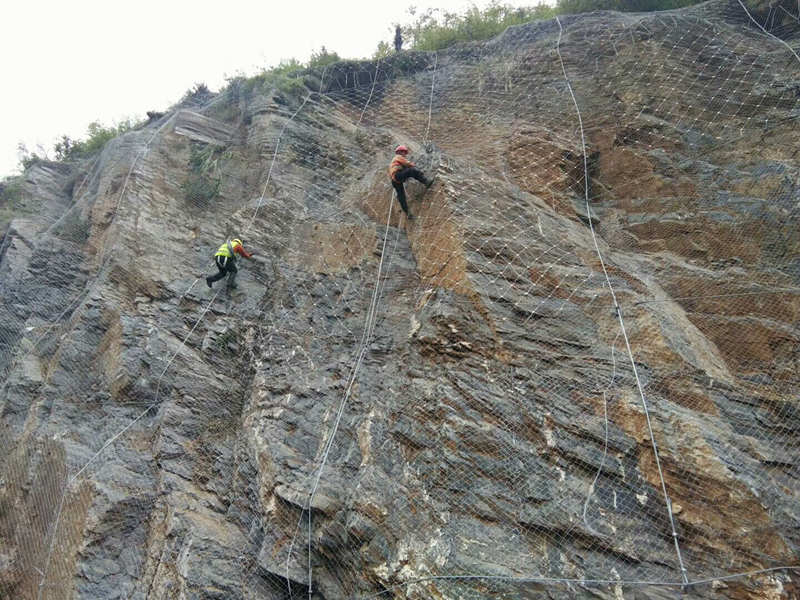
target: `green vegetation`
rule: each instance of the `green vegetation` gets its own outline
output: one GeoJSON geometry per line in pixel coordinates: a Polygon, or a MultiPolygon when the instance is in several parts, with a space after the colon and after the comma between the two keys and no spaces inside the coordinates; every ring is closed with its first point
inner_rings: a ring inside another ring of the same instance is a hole
{"type": "Polygon", "coordinates": [[[188,163],[189,169],[189,175],[181,187],[185,194],[186,200],[201,207],[207,206],[219,193],[221,179],[219,163],[231,154],[222,147],[192,141],[188,163]]]}
{"type": "Polygon", "coordinates": [[[17,204],[22,200],[23,191],[22,186],[22,176],[13,176],[3,179],[0,183],[0,206],[4,207],[8,206],[12,207],[17,204]]]}
{"type": "Polygon", "coordinates": [[[14,176],[3,179],[0,183],[0,234],[4,232],[10,221],[17,216],[28,213],[23,188],[23,180],[21,176],[14,176]]]}
{"type": "Polygon", "coordinates": [[[371,57],[373,60],[382,59],[387,57],[394,53],[393,47],[386,41],[380,41],[376,50],[371,57]]]}
{"type": "MultiPolygon", "coordinates": [[[[473,6],[461,14],[432,8],[418,15],[414,8],[408,9],[413,21],[401,27],[405,48],[420,51],[440,50],[456,43],[488,39],[510,27],[536,20],[549,19],[561,14],[571,14],[596,10],[645,11],[669,10],[696,4],[703,0],[557,0],[555,7],[540,2],[534,6],[516,8],[495,0],[483,9],[473,6]]],[[[319,51],[313,52],[308,63],[291,58],[252,77],[240,75],[228,79],[227,92],[249,96],[275,89],[285,96],[298,96],[307,90],[305,80],[309,70],[319,70],[342,60],[336,52],[329,52],[323,45],[319,51]]],[[[140,125],[129,118],[114,125],[106,126],[97,121],[89,125],[86,139],[76,140],[64,135],[54,147],[55,160],[68,161],[87,157],[97,152],[110,140],[140,125]]],[[[187,182],[187,196],[213,198],[219,189],[212,181],[198,179],[187,182]]],[[[214,95],[204,83],[198,83],[186,93],[180,103],[203,104],[214,95]]],[[[37,154],[20,145],[20,160],[24,170],[39,161],[50,159],[44,150],[37,154]]],[[[380,41],[371,59],[383,59],[397,54],[387,41],[380,41]]],[[[765,0],[745,0],[748,5],[762,4],[765,0]]],[[[152,112],[147,114],[150,122],[162,114],[152,112]]],[[[398,57],[402,59],[406,56],[402,52],[398,57]]]]}
{"type": "Polygon", "coordinates": [[[228,79],[228,90],[233,91],[249,96],[275,89],[287,95],[295,95],[304,90],[302,75],[306,67],[296,59],[282,60],[277,66],[267,69],[252,77],[247,77],[240,75],[228,79]]]}
{"type": "Polygon", "coordinates": [[[329,52],[323,45],[319,51],[313,51],[308,63],[302,63],[294,58],[281,61],[277,66],[266,69],[251,78],[240,75],[228,79],[228,89],[242,93],[247,96],[268,91],[274,89],[288,96],[295,96],[305,91],[304,76],[309,69],[320,69],[343,60],[336,52],[329,52]]]}
{"type": "Polygon", "coordinates": [[[197,83],[190,89],[186,92],[181,100],[178,104],[179,106],[187,104],[190,105],[202,104],[209,100],[215,94],[207,87],[206,83],[197,83]]]}
{"type": "MultiPolygon", "coordinates": [[[[140,123],[129,118],[108,127],[97,121],[91,123],[88,127],[85,139],[74,139],[64,134],[54,146],[54,160],[61,162],[72,161],[88,157],[101,150],[108,141],[138,126],[140,123]]],[[[17,146],[21,166],[26,170],[38,162],[50,160],[46,151],[40,146],[39,153],[29,151],[25,145],[21,143],[17,146]]]]}
{"type": "Polygon", "coordinates": [[[59,161],[73,160],[89,156],[100,150],[110,140],[136,127],[138,124],[129,118],[114,125],[106,126],[96,121],[90,124],[87,129],[87,137],[83,140],[75,140],[64,134],[54,147],[55,159],[59,161]]]}
{"type": "Polygon", "coordinates": [[[228,344],[233,344],[231,345],[237,344],[238,339],[238,335],[236,331],[230,328],[214,340],[214,344],[216,345],[218,349],[223,351],[228,350],[228,344]]]}
{"type": "Polygon", "coordinates": [[[340,61],[341,59],[336,52],[328,52],[323,45],[319,51],[312,52],[311,58],[307,64],[307,68],[314,68],[323,67],[340,61]]]}
{"type": "Polygon", "coordinates": [[[446,48],[458,42],[488,39],[500,33],[510,26],[522,24],[534,20],[550,18],[555,16],[557,9],[541,3],[536,6],[517,8],[497,2],[493,2],[483,9],[473,6],[462,14],[436,9],[429,9],[420,15],[410,24],[402,27],[403,39],[409,41],[412,50],[431,51],[446,48]]]}
{"type": "Polygon", "coordinates": [[[23,170],[26,170],[33,165],[42,160],[47,160],[45,150],[40,146],[38,147],[44,156],[40,156],[37,152],[31,152],[24,143],[20,142],[17,147],[20,164],[23,168],[23,170]]]}
{"type": "MultiPolygon", "coordinates": [[[[558,0],[555,6],[540,3],[534,6],[516,8],[496,1],[481,9],[474,5],[464,13],[457,13],[435,9],[430,9],[418,16],[412,8],[409,12],[414,19],[411,23],[401,27],[406,46],[413,50],[428,51],[439,50],[460,42],[489,39],[509,27],[537,20],[548,19],[563,14],[571,14],[601,10],[612,10],[628,12],[638,12],[668,10],[696,4],[704,0],[558,0]]],[[[382,58],[392,53],[391,47],[384,41],[379,44],[373,58],[382,58]]]]}
{"type": "Polygon", "coordinates": [[[643,12],[669,10],[697,4],[705,0],[558,0],[557,7],[558,14],[571,14],[601,10],[613,10],[623,12],[643,12]]]}
{"type": "Polygon", "coordinates": [[[85,243],[89,238],[91,227],[91,223],[87,217],[81,214],[81,212],[77,207],[74,207],[66,212],[52,230],[55,235],[61,239],[79,244],[85,243]]]}

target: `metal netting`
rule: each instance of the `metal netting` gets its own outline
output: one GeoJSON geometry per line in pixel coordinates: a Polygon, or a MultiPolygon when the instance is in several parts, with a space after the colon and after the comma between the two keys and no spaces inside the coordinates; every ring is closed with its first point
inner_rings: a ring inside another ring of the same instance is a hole
{"type": "Polygon", "coordinates": [[[97,159],[66,175],[58,165],[39,166],[27,184],[46,210],[41,221],[14,221],[2,243],[2,448],[0,593],[20,598],[119,597],[509,598],[576,595],[590,587],[698,590],[714,585],[794,592],[798,565],[798,368],[800,364],[800,169],[796,154],[800,75],[798,19],[775,19],[762,30],[737,2],[712,2],[688,11],[630,15],[595,13],[512,28],[490,42],[328,67],[300,89],[277,91],[239,82],[209,101],[178,106],[158,121],[114,140],[97,159]],[[204,287],[215,245],[238,235],[267,260],[243,267],[238,292],[204,287]],[[385,173],[393,147],[406,144],[435,185],[405,184],[415,222],[402,215],[385,173]],[[192,177],[218,189],[209,197],[187,192],[192,177]]]}

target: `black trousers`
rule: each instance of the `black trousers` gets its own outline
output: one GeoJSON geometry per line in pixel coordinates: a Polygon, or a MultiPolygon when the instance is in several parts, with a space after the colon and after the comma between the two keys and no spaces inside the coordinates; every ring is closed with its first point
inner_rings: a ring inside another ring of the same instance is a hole
{"type": "Polygon", "coordinates": [[[427,181],[423,173],[415,167],[407,167],[398,171],[395,175],[395,179],[392,180],[392,184],[396,192],[398,200],[403,211],[408,215],[409,213],[404,187],[404,183],[407,179],[412,178],[417,180],[424,184],[428,182],[427,181]]]}
{"type": "Polygon", "coordinates": [[[235,259],[224,256],[215,256],[215,262],[219,272],[215,275],[211,276],[207,278],[209,282],[213,283],[223,278],[227,275],[229,275],[229,283],[232,283],[238,271],[235,259]]]}

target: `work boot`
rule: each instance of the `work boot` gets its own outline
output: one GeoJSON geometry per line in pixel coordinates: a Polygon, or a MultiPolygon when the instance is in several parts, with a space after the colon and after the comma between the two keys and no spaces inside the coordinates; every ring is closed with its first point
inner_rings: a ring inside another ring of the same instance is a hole
{"type": "Polygon", "coordinates": [[[210,281],[210,277],[205,277],[206,283],[209,288],[212,288],[212,282],[210,281]]]}

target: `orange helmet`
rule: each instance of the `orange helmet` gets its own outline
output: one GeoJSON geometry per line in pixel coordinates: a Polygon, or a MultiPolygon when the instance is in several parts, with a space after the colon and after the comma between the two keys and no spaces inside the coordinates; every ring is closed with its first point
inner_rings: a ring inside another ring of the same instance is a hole
{"type": "Polygon", "coordinates": [[[395,149],[395,153],[404,155],[408,153],[409,149],[404,145],[400,145],[395,149]]]}

